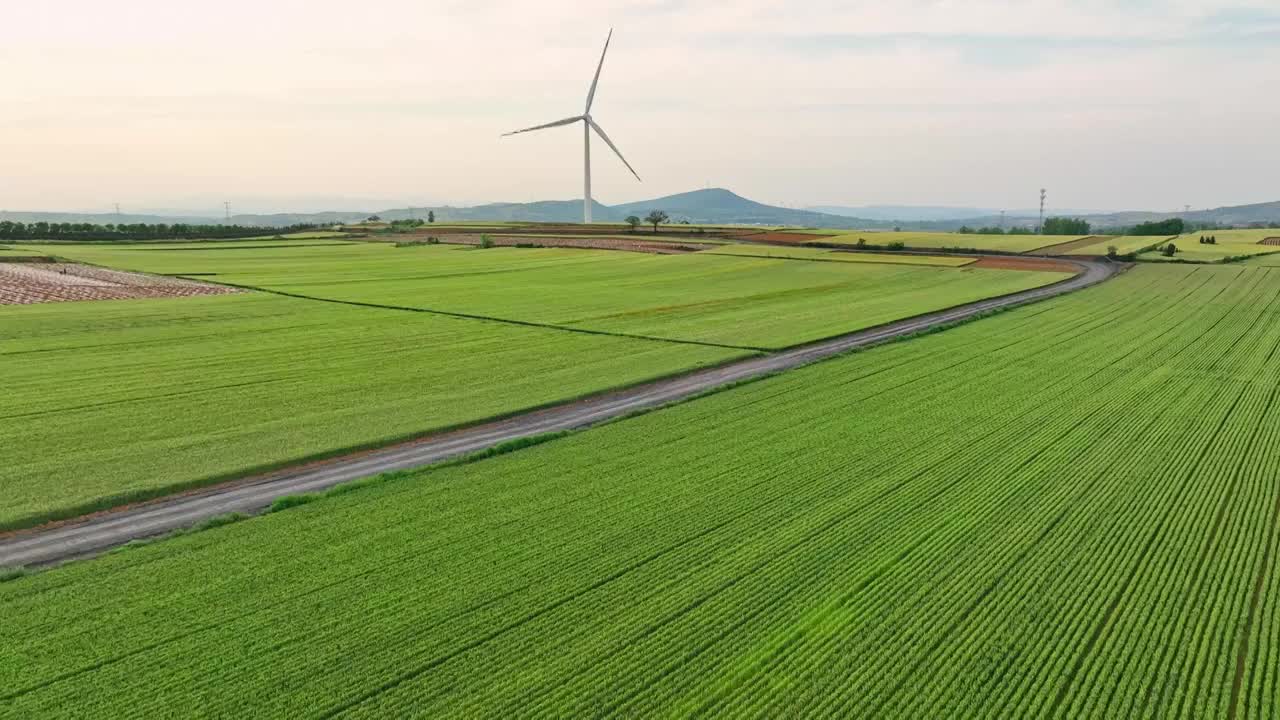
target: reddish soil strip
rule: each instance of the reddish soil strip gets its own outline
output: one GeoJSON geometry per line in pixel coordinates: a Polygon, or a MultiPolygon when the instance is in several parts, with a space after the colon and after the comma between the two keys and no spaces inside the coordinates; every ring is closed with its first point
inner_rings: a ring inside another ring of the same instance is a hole
{"type": "MultiPolygon", "coordinates": [[[[681,254],[699,251],[719,246],[710,244],[691,242],[670,242],[646,240],[639,238],[635,240],[612,238],[591,238],[579,237],[575,238],[540,236],[514,236],[492,235],[489,237],[495,245],[502,246],[533,245],[544,247],[559,247],[610,250],[663,254],[681,254]]],[[[480,244],[480,238],[475,234],[440,236],[441,243],[476,245],[480,244]]]]}
{"type": "Polygon", "coordinates": [[[0,263],[0,305],[70,301],[184,297],[200,295],[216,295],[242,292],[238,289],[181,279],[125,272],[74,264],[44,263],[38,265],[10,263],[0,263]]]}
{"type": "Polygon", "coordinates": [[[1258,244],[1269,246],[1280,246],[1280,237],[1271,237],[1263,239],[1258,244]]]}
{"type": "Polygon", "coordinates": [[[967,265],[962,268],[966,270],[972,268],[1036,271],[1075,273],[1079,271],[1079,267],[1071,262],[1046,258],[1026,257],[993,256],[980,258],[977,262],[967,265]]]}
{"type": "MultiPolygon", "coordinates": [[[[1065,254],[1078,249],[1102,243],[1106,240],[1106,236],[1088,236],[1076,240],[1040,247],[1029,252],[1039,254],[1054,255],[1065,254]]],[[[1105,249],[1098,254],[1105,254],[1105,249]]]]}

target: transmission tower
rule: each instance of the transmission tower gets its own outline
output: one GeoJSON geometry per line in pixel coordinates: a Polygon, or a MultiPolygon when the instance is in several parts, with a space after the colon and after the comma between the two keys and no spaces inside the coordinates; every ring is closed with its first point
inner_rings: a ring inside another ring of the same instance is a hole
{"type": "Polygon", "coordinates": [[[224,221],[229,225],[230,217],[230,201],[224,201],[224,221]]]}
{"type": "Polygon", "coordinates": [[[121,215],[120,203],[114,203],[115,214],[118,221],[121,215]]]}
{"type": "Polygon", "coordinates": [[[1043,232],[1045,200],[1046,200],[1047,190],[1041,187],[1040,192],[1040,199],[1039,222],[1037,229],[1037,234],[1041,234],[1043,232]]]}

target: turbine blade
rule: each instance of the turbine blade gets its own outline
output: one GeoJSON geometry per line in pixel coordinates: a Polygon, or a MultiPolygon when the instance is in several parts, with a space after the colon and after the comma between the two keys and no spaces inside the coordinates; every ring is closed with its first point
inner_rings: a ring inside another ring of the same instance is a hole
{"type": "Polygon", "coordinates": [[[544,124],[509,132],[502,135],[503,137],[537,130],[566,125],[585,119],[581,116],[575,116],[544,124]]]}
{"type": "Polygon", "coordinates": [[[599,125],[587,116],[586,121],[590,126],[606,143],[617,155],[631,173],[635,176],[637,180],[642,182],[641,178],[626,160],[618,149],[599,125]]]}
{"type": "Polygon", "coordinates": [[[589,114],[592,104],[598,81],[611,37],[612,31],[612,27],[609,31],[596,72],[590,87],[585,106],[584,115],[589,114]]]}

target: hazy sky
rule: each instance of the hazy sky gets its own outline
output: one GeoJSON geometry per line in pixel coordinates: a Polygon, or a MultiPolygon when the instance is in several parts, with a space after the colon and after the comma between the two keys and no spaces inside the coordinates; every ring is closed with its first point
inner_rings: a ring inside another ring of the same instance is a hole
{"type": "Polygon", "coordinates": [[[1057,207],[1169,209],[1280,200],[1280,9],[1274,1],[1067,0],[811,2],[637,0],[632,2],[375,0],[223,0],[215,4],[175,0],[43,0],[0,5],[0,103],[0,209],[73,209],[212,208],[228,197],[242,210],[572,198],[581,196],[581,129],[568,127],[499,140],[500,132],[579,113],[607,29],[616,29],[593,113],[645,180],[638,184],[600,142],[593,143],[595,196],[608,204],[714,185],[777,204],[955,204],[1030,207],[1043,184],[1057,207]]]}

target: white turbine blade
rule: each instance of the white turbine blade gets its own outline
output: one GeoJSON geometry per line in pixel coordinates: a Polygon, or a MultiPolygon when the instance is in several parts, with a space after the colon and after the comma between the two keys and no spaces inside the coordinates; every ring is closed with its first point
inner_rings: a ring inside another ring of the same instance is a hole
{"type": "Polygon", "coordinates": [[[522,133],[559,126],[567,125],[585,119],[581,116],[576,116],[567,118],[544,124],[505,133],[501,136],[507,136],[522,133]]]}
{"type": "Polygon", "coordinates": [[[627,168],[638,180],[642,182],[641,178],[626,160],[618,149],[599,125],[587,116],[586,121],[590,126],[606,143],[617,155],[627,168]]]}
{"type": "Polygon", "coordinates": [[[584,114],[589,114],[593,101],[594,96],[604,60],[612,33],[610,28],[595,75],[591,84],[585,107],[584,114]]]}

